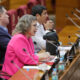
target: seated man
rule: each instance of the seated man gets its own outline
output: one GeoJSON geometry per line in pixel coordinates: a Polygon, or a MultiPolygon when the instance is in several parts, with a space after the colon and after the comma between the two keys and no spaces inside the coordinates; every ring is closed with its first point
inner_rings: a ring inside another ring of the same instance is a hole
{"type": "Polygon", "coordinates": [[[7,27],[7,26],[9,22],[9,17],[6,12],[7,12],[5,8],[2,6],[0,6],[0,64],[3,64],[4,60],[5,53],[6,49],[8,43],[11,38],[11,37],[8,32],[7,27]]]}
{"type": "Polygon", "coordinates": [[[46,7],[39,5],[37,5],[33,7],[32,10],[32,15],[35,16],[36,16],[38,22],[37,23],[37,31],[35,35],[35,36],[32,37],[33,40],[35,44],[35,51],[37,52],[41,50],[42,49],[46,49],[46,40],[43,39],[43,35],[45,35],[47,29],[48,30],[50,27],[51,26],[54,24],[52,23],[48,20],[48,16],[46,7]],[[44,24],[44,25],[43,26],[43,24],[44,24]]]}

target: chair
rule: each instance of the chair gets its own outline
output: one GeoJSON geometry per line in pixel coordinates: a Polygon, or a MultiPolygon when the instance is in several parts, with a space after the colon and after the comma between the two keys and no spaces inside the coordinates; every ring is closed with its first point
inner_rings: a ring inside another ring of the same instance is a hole
{"type": "Polygon", "coordinates": [[[8,30],[11,35],[12,31],[15,27],[18,21],[17,11],[13,9],[14,10],[10,10],[7,12],[9,16],[9,23],[7,27],[8,27],[8,30]]]}
{"type": "Polygon", "coordinates": [[[32,7],[38,4],[42,4],[40,2],[40,0],[29,0],[29,2],[27,4],[28,10],[28,14],[31,14],[32,7]]]}
{"type": "Polygon", "coordinates": [[[26,14],[27,14],[27,5],[24,5],[20,6],[17,10],[17,12],[18,18],[26,14]]]}

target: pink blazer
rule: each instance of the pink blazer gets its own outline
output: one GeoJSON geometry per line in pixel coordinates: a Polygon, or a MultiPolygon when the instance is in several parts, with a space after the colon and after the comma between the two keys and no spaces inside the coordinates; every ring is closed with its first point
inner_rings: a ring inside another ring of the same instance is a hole
{"type": "MultiPolygon", "coordinates": [[[[32,39],[30,37],[29,39],[25,36],[21,34],[16,34],[18,35],[14,35],[10,41],[7,47],[7,49],[4,62],[3,66],[2,71],[6,72],[11,75],[15,74],[18,70],[18,68],[12,63],[11,62],[11,61],[15,61],[13,62],[16,63],[20,68],[24,66],[24,64],[28,64],[31,65],[36,64],[31,58],[23,49],[23,48],[27,49],[25,50],[36,60],[37,64],[39,60],[38,55],[37,57],[34,53],[34,47],[32,39]]],[[[4,76],[3,78],[8,79],[9,77],[4,76]]]]}

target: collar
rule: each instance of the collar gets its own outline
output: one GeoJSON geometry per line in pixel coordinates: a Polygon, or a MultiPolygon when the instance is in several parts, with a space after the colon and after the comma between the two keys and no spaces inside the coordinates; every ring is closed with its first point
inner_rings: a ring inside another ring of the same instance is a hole
{"type": "Polygon", "coordinates": [[[0,28],[1,28],[6,31],[8,32],[8,29],[6,27],[2,26],[0,26],[0,28]]]}
{"type": "Polygon", "coordinates": [[[37,26],[44,26],[38,22],[37,21],[37,26]]]}

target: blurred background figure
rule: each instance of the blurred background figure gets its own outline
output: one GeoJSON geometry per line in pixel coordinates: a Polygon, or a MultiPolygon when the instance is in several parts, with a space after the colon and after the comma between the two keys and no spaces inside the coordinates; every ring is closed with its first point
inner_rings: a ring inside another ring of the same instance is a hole
{"type": "Polygon", "coordinates": [[[4,60],[5,53],[6,51],[7,45],[11,38],[10,34],[8,32],[7,26],[9,22],[9,16],[7,14],[7,10],[2,6],[0,6],[0,64],[3,64],[4,60]]]}

